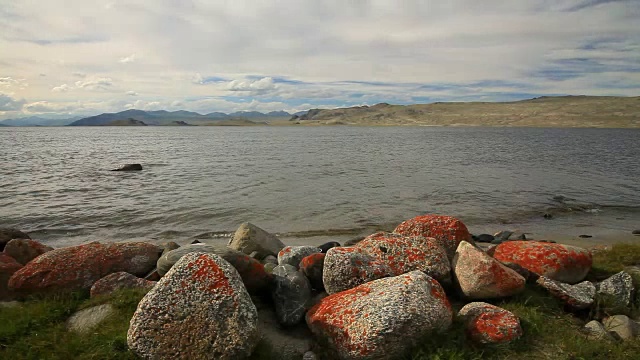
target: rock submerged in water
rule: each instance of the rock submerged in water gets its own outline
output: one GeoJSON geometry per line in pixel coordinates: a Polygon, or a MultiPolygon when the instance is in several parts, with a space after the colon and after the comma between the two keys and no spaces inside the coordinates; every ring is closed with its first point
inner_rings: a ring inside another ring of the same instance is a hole
{"type": "Polygon", "coordinates": [[[115,169],[110,170],[112,171],[139,171],[143,170],[142,166],[143,165],[135,163],[137,164],[126,164],[119,167],[115,169]]]}
{"type": "Polygon", "coordinates": [[[300,323],[303,319],[306,311],[310,304],[311,298],[311,286],[308,279],[294,267],[287,264],[277,266],[273,269],[274,281],[274,289],[272,295],[275,306],[277,319],[280,324],[286,326],[292,326],[300,323]]]}
{"type": "Polygon", "coordinates": [[[215,254],[191,253],[182,257],[158,283],[140,302],[131,320],[127,336],[127,343],[133,352],[145,359],[237,359],[249,357],[259,340],[257,311],[238,273],[233,266],[215,254]]]}
{"type": "Polygon", "coordinates": [[[247,222],[241,224],[227,245],[233,249],[239,251],[248,255],[256,251],[259,259],[262,259],[269,255],[277,256],[278,254],[285,246],[275,235],[271,234],[251,223],[247,222]]]}
{"type": "Polygon", "coordinates": [[[449,260],[453,259],[457,247],[461,240],[473,243],[472,237],[467,228],[461,221],[453,217],[430,214],[427,214],[407,220],[397,226],[393,232],[399,234],[407,236],[422,236],[428,238],[435,238],[446,251],[448,256],[449,260]]]}
{"type": "Polygon", "coordinates": [[[509,241],[501,244],[496,247],[493,257],[498,260],[504,263],[515,263],[532,272],[541,276],[545,276],[554,280],[566,283],[573,284],[577,283],[583,280],[591,268],[592,262],[591,253],[586,249],[574,246],[551,243],[536,241],[509,241]]]}
{"type": "Polygon", "coordinates": [[[490,304],[482,302],[474,302],[466,305],[461,309],[457,316],[462,319],[465,326],[468,337],[475,342],[482,344],[496,344],[507,343],[517,339],[523,335],[523,331],[521,327],[519,319],[512,313],[506,310],[490,304]]]}
{"type": "MultiPolygon", "coordinates": [[[[308,311],[306,318],[307,324],[316,337],[322,342],[327,343],[340,360],[365,359],[385,359],[394,358],[412,348],[430,333],[446,331],[452,323],[452,310],[444,291],[437,281],[420,271],[414,271],[402,275],[373,281],[342,292],[336,293],[325,298],[308,311]]],[[[329,251],[327,257],[333,251],[340,248],[334,248],[329,251]]]]}

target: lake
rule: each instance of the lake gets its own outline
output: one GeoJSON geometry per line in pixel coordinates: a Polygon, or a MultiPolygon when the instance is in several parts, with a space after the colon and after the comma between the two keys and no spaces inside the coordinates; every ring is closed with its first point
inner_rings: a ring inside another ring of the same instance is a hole
{"type": "Polygon", "coordinates": [[[542,236],[576,236],[583,233],[599,237],[623,236],[640,227],[640,130],[622,129],[459,128],[453,127],[114,127],[0,128],[0,226],[14,226],[55,247],[94,241],[140,240],[189,242],[194,239],[226,238],[245,220],[281,236],[285,242],[312,244],[363,236],[379,229],[392,230],[399,222],[417,215],[432,212],[460,217],[474,233],[516,228],[542,236]],[[108,172],[123,163],[141,163],[145,170],[138,172],[108,172]],[[554,214],[552,220],[541,218],[544,213],[554,214]]]}

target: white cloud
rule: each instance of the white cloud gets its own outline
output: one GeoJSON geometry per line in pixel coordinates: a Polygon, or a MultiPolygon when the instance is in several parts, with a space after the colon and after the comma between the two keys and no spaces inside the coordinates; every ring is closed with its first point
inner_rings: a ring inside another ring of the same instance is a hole
{"type": "Polygon", "coordinates": [[[84,80],[76,81],[75,83],[76,87],[80,88],[93,89],[105,89],[113,85],[113,82],[111,78],[101,77],[97,77],[95,78],[91,78],[84,80]]]}
{"type": "Polygon", "coordinates": [[[12,97],[8,95],[0,93],[0,112],[11,111],[17,111],[23,108],[23,106],[25,102],[25,100],[21,99],[19,100],[12,97]]]}
{"type": "Polygon", "coordinates": [[[46,101],[38,101],[40,102],[35,102],[24,105],[24,109],[29,113],[52,113],[69,112],[75,110],[77,106],[59,103],[55,103],[46,101]]]}
{"type": "Polygon", "coordinates": [[[227,90],[234,91],[246,92],[257,95],[265,93],[276,89],[277,87],[272,78],[270,77],[264,77],[257,80],[251,80],[247,79],[243,80],[234,80],[229,82],[227,86],[227,90]]]}
{"type": "Polygon", "coordinates": [[[128,63],[132,63],[132,62],[136,61],[137,55],[135,54],[131,54],[130,56],[124,57],[119,60],[119,62],[124,64],[128,63]]]}
{"type": "Polygon", "coordinates": [[[138,96],[138,93],[134,91],[128,91],[127,90],[126,95],[131,96],[138,96]]]}
{"type": "Polygon", "coordinates": [[[67,92],[71,90],[73,88],[66,84],[61,84],[63,85],[57,86],[53,88],[52,89],[53,92],[67,92]]]}

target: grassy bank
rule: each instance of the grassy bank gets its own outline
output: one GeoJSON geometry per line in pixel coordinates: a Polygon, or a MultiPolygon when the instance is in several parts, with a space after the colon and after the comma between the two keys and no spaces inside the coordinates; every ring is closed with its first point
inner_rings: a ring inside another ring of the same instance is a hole
{"type": "MultiPolygon", "coordinates": [[[[126,343],[126,335],[130,319],[144,293],[139,291],[121,291],[112,295],[95,299],[88,299],[86,294],[81,294],[31,299],[16,307],[0,309],[0,359],[137,359],[128,349],[126,343]],[[66,330],[65,322],[75,311],[104,303],[111,303],[117,310],[117,314],[110,317],[97,328],[83,336],[66,330]]],[[[525,335],[520,339],[508,345],[484,347],[474,345],[467,341],[459,324],[445,333],[428,337],[407,359],[478,359],[482,358],[513,359],[638,359],[640,352],[640,341],[616,342],[587,340],[580,330],[590,313],[567,314],[561,305],[542,290],[529,284],[524,293],[510,299],[496,301],[495,304],[513,312],[520,318],[525,335]]],[[[588,277],[592,280],[600,280],[622,270],[625,266],[640,265],[640,245],[618,244],[608,251],[599,252],[594,255],[594,266],[588,277]]],[[[260,344],[253,358],[264,359],[277,358],[272,356],[268,345],[260,344]]]]}

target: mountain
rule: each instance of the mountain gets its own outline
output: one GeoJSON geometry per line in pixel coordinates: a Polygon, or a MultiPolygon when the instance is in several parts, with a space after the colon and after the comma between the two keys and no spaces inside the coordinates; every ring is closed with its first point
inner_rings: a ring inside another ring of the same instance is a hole
{"type": "Polygon", "coordinates": [[[103,126],[147,126],[147,124],[142,121],[131,118],[124,120],[116,120],[108,123],[103,126]]]}
{"type": "Polygon", "coordinates": [[[558,97],[543,97],[526,100],[510,102],[443,102],[413,105],[392,105],[383,103],[372,106],[363,106],[333,109],[312,109],[295,119],[302,124],[312,124],[389,125],[446,126],[507,126],[530,127],[589,127],[612,128],[640,128],[640,97],[561,96],[560,96],[558,97]]]}
{"type": "Polygon", "coordinates": [[[287,117],[291,115],[283,111],[276,111],[266,114],[254,111],[244,111],[227,114],[219,112],[214,112],[204,115],[198,113],[183,110],[170,112],[165,110],[153,111],[147,111],[131,109],[117,113],[104,113],[99,115],[88,117],[72,122],[69,126],[96,126],[109,124],[115,121],[133,119],[144,122],[147,125],[162,125],[175,124],[181,122],[196,125],[203,125],[212,122],[219,122],[223,120],[236,119],[247,119],[287,117]]]}
{"type": "Polygon", "coordinates": [[[261,112],[255,111],[240,111],[228,114],[229,117],[240,117],[247,118],[270,117],[289,117],[292,115],[287,112],[283,111],[274,111],[267,113],[266,114],[261,112]]]}
{"type": "Polygon", "coordinates": [[[81,117],[63,118],[46,118],[35,116],[27,117],[12,119],[8,119],[0,121],[0,124],[12,126],[63,126],[68,124],[80,118],[81,117]]]}

